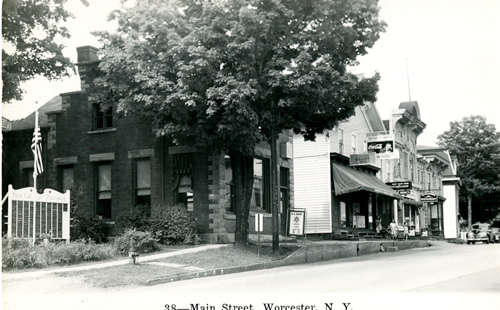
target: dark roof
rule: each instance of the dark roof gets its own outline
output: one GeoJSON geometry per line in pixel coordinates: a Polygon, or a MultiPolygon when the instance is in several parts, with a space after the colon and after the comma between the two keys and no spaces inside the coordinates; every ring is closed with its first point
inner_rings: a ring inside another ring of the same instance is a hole
{"type": "MultiPolygon", "coordinates": [[[[48,126],[48,118],[46,113],[56,111],[60,111],[62,107],[62,100],[61,96],[56,96],[38,108],[39,120],[39,126],[42,127],[48,126]]],[[[35,127],[35,112],[34,112],[24,118],[19,120],[11,121],[11,130],[17,130],[30,129],[35,127]]]]}

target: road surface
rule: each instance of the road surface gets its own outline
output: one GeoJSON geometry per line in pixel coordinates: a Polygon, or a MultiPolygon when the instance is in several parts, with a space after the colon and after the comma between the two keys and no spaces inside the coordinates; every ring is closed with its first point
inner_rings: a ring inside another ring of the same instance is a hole
{"type": "Polygon", "coordinates": [[[500,244],[459,245],[437,242],[435,246],[392,253],[384,253],[317,263],[190,280],[148,287],[108,289],[99,289],[85,286],[68,278],[49,277],[32,283],[19,281],[10,283],[4,283],[2,301],[4,309],[136,309],[193,310],[342,310],[397,309],[500,309],[500,244]]]}

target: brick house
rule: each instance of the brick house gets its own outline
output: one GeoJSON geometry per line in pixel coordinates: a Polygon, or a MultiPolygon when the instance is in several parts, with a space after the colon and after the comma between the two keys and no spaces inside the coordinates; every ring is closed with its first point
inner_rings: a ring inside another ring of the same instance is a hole
{"type": "MultiPolygon", "coordinates": [[[[37,179],[38,188],[51,188],[61,191],[72,188],[72,194],[77,199],[80,213],[88,217],[102,217],[113,226],[138,205],[149,204],[153,208],[160,208],[167,205],[184,204],[196,220],[198,231],[205,240],[212,242],[234,240],[235,215],[232,210],[231,191],[232,176],[229,159],[223,152],[211,154],[201,153],[186,145],[174,145],[167,138],[155,136],[148,121],[132,115],[121,118],[111,109],[103,111],[98,104],[91,104],[88,99],[94,88],[93,81],[97,73],[99,61],[96,48],[91,46],[78,47],[77,64],[81,82],[81,91],[60,94],[39,108],[39,120],[42,133],[44,171],[37,179]]],[[[4,194],[9,183],[15,188],[32,186],[33,157],[30,148],[34,125],[34,113],[25,119],[11,122],[10,127],[3,128],[3,182],[2,189],[4,194]]],[[[250,221],[254,221],[252,213],[264,213],[264,234],[271,234],[270,185],[270,146],[263,142],[256,147],[254,165],[254,190],[252,198],[250,221]]],[[[280,185],[282,222],[287,209],[293,206],[293,165],[290,152],[292,138],[286,135],[280,135],[279,142],[280,185]]],[[[250,233],[254,230],[250,222],[250,233]]]]}

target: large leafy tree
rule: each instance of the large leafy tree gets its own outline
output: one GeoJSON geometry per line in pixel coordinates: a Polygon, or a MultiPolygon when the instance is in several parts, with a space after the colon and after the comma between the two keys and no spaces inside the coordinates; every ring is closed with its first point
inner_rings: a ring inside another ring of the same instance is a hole
{"type": "MultiPolygon", "coordinates": [[[[68,29],[60,25],[73,15],[63,8],[67,0],[2,0],[2,80],[3,84],[2,97],[2,102],[6,103],[15,100],[22,100],[24,92],[20,84],[40,75],[52,80],[68,76],[70,73],[69,69],[73,67],[70,59],[64,56],[62,51],[65,46],[57,41],[70,37],[68,29]]],[[[86,0],[81,0],[83,4],[87,4],[86,0]]]]}
{"type": "Polygon", "coordinates": [[[385,28],[385,23],[378,19],[377,0],[348,1],[344,0],[260,0],[206,1],[189,0],[169,1],[150,0],[139,2],[137,6],[115,12],[113,17],[120,23],[117,33],[99,33],[103,43],[102,60],[99,66],[102,76],[96,80],[96,92],[90,100],[117,105],[117,111],[124,115],[135,114],[150,118],[158,135],[171,137],[175,143],[192,145],[203,151],[227,151],[230,156],[233,173],[236,221],[235,243],[242,245],[248,244],[248,228],[249,207],[253,184],[253,155],[256,144],[269,140],[271,131],[293,130],[309,140],[314,140],[316,134],[332,128],[337,122],[353,115],[355,107],[376,99],[378,74],[372,78],[360,79],[347,71],[348,66],[356,64],[356,58],[367,53],[385,28]]]}
{"type": "Polygon", "coordinates": [[[471,227],[472,221],[472,203],[473,199],[480,201],[485,196],[491,196],[500,192],[500,133],[497,132],[494,124],[488,124],[483,116],[471,116],[463,118],[461,121],[450,122],[450,129],[438,136],[438,144],[449,149],[450,153],[457,155],[458,165],[457,173],[461,180],[462,185],[460,189],[460,195],[462,199],[467,201],[468,211],[468,226],[471,227]]]}

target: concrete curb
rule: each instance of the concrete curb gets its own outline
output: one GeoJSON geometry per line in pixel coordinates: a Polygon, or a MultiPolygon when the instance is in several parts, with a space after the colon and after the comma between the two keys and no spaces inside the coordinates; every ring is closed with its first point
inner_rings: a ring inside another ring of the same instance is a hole
{"type": "Polygon", "coordinates": [[[302,247],[284,259],[273,261],[243,266],[239,266],[189,273],[152,279],[145,282],[145,286],[150,286],[198,278],[222,275],[281,267],[286,266],[332,260],[336,259],[377,253],[386,252],[389,247],[395,247],[400,250],[404,250],[414,248],[421,248],[431,246],[428,240],[409,240],[407,241],[373,241],[349,243],[328,242],[322,243],[313,243],[302,247]]]}

